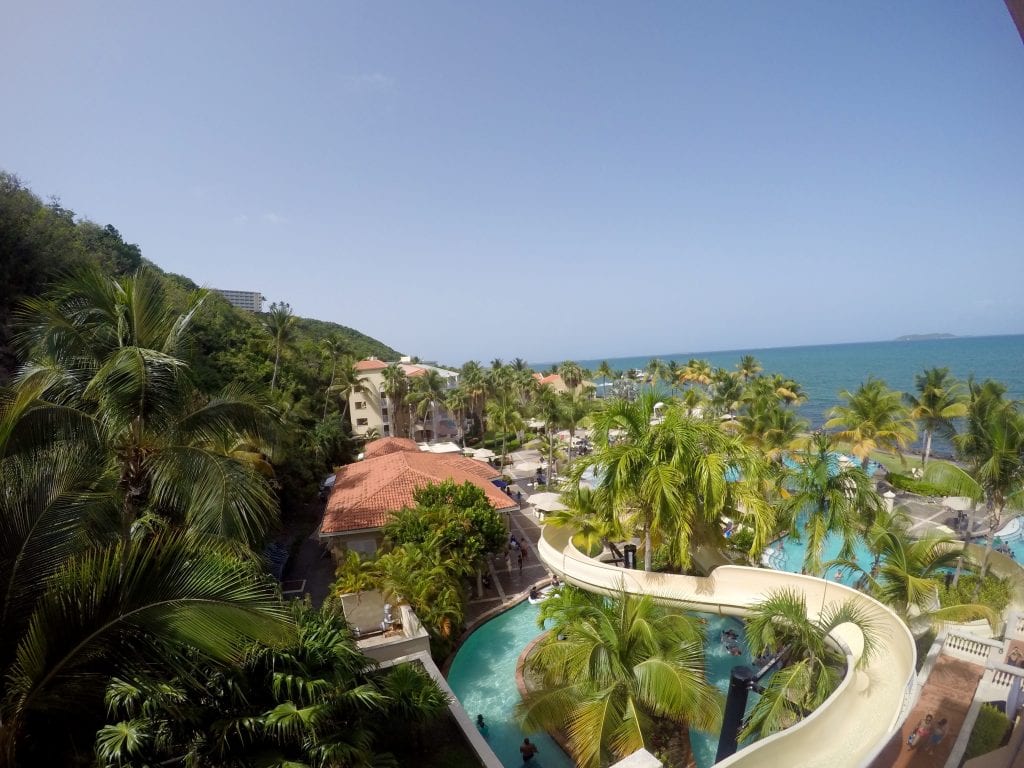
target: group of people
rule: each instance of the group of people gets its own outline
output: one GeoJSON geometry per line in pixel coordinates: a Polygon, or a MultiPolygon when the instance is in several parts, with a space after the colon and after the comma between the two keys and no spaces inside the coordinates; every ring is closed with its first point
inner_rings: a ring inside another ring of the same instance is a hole
{"type": "Polygon", "coordinates": [[[929,713],[921,719],[911,732],[906,743],[910,749],[915,749],[924,744],[925,754],[932,754],[937,746],[943,741],[948,731],[948,722],[947,718],[942,718],[937,722],[933,722],[933,715],[929,713]]]}
{"type": "Polygon", "coordinates": [[[513,533],[510,538],[507,556],[508,569],[511,570],[511,565],[513,561],[517,561],[520,573],[522,572],[523,564],[528,558],[529,549],[526,540],[519,541],[513,533]]]}
{"type": "Polygon", "coordinates": [[[730,628],[723,631],[720,638],[722,643],[730,655],[735,656],[742,655],[743,651],[739,644],[739,634],[734,630],[730,628]]]}

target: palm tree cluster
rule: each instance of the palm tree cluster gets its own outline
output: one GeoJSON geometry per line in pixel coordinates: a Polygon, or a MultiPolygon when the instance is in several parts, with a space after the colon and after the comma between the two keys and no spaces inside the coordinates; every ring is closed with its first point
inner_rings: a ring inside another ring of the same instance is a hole
{"type": "Polygon", "coordinates": [[[768,467],[760,453],[715,421],[691,418],[686,407],[677,401],[657,402],[654,393],[646,393],[635,401],[613,400],[606,403],[592,416],[594,452],[576,462],[573,472],[577,481],[588,468],[599,478],[596,494],[602,526],[642,537],[645,570],[651,570],[655,547],[664,546],[670,563],[683,569],[691,565],[693,551],[702,546],[718,546],[723,544],[721,518],[727,515],[744,520],[754,533],[753,548],[760,552],[774,532],[775,514],[764,493],[764,484],[768,479],[768,467]]]}
{"type": "Polygon", "coordinates": [[[289,622],[255,552],[276,518],[276,503],[260,459],[273,451],[274,414],[245,391],[231,390],[209,399],[195,390],[180,355],[201,296],[184,315],[171,310],[157,280],[144,271],[118,281],[92,271],[77,275],[51,295],[25,302],[20,340],[29,358],[0,402],[0,526],[0,572],[4,581],[0,662],[6,682],[0,704],[2,754],[6,764],[71,764],[88,758],[106,685],[113,679],[169,678],[199,660],[213,664],[236,664],[250,642],[278,643],[289,635],[289,622]]]}
{"type": "Polygon", "coordinates": [[[368,766],[396,761],[393,749],[423,749],[425,730],[446,716],[449,698],[421,668],[406,664],[381,672],[358,650],[345,619],[330,606],[318,611],[300,601],[293,601],[289,613],[297,632],[288,642],[275,646],[252,644],[245,649],[240,665],[226,667],[192,659],[190,666],[172,679],[114,678],[107,687],[104,701],[113,721],[101,728],[96,737],[97,764],[105,768],[142,767],[162,764],[205,765],[244,768],[251,765],[368,766]]]}

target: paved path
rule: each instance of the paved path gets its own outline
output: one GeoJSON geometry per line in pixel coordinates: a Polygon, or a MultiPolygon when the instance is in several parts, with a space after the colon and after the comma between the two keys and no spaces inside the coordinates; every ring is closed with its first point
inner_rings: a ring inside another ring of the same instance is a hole
{"type": "MultiPolygon", "coordinates": [[[[467,607],[466,624],[472,625],[487,613],[519,601],[533,585],[546,583],[550,578],[550,573],[537,557],[537,545],[540,535],[540,528],[532,507],[527,506],[508,514],[509,529],[518,540],[527,542],[526,554],[521,569],[515,553],[510,551],[508,559],[502,555],[495,555],[490,561],[491,588],[485,588],[483,597],[472,597],[467,607]]],[[[524,499],[528,494],[529,488],[512,486],[512,494],[521,489],[524,499]]]]}
{"type": "Polygon", "coordinates": [[[914,709],[907,718],[903,726],[872,764],[871,768],[943,768],[957,739],[978,684],[984,672],[982,666],[940,654],[923,688],[914,709]],[[932,714],[934,723],[945,717],[949,721],[947,734],[943,741],[929,755],[926,744],[919,744],[912,749],[906,744],[910,733],[927,714],[932,714]]]}

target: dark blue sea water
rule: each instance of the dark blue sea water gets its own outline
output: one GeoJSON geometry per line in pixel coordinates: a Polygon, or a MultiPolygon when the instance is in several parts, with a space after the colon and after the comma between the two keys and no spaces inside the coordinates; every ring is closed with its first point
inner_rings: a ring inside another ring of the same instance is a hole
{"type": "MultiPolygon", "coordinates": [[[[609,364],[616,370],[644,368],[652,357],[683,364],[691,358],[705,359],[714,366],[735,369],[741,356],[749,354],[758,358],[767,373],[781,373],[800,382],[809,399],[800,407],[800,414],[816,427],[824,423],[826,411],[840,400],[839,393],[844,390],[854,390],[870,376],[884,380],[891,388],[903,391],[914,391],[914,375],[929,367],[947,367],[958,378],[965,379],[971,374],[978,379],[991,378],[1006,384],[1010,398],[1024,399],[1024,335],[969,337],[930,341],[882,342],[670,354],[609,359],[609,364]]],[[[587,368],[595,369],[602,360],[578,361],[587,368]]]]}

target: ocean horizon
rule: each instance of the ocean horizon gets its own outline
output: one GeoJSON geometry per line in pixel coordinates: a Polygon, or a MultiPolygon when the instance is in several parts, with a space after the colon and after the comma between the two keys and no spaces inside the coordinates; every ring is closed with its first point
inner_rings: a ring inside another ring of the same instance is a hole
{"type": "MultiPolygon", "coordinates": [[[[914,377],[927,368],[944,367],[963,382],[971,376],[979,380],[989,378],[1002,382],[1007,388],[1007,397],[1024,400],[1024,334],[976,336],[907,341],[856,342],[785,347],[759,348],[605,358],[614,370],[644,369],[652,358],[684,364],[690,359],[705,359],[714,366],[735,370],[742,355],[754,355],[767,373],[778,373],[799,381],[808,398],[797,410],[815,428],[823,425],[828,410],[840,402],[840,392],[854,390],[870,377],[882,380],[891,388],[903,392],[914,392],[914,377]]],[[[604,359],[590,359],[576,361],[590,370],[596,369],[604,359]]],[[[535,366],[539,371],[550,367],[551,362],[535,366]]]]}

